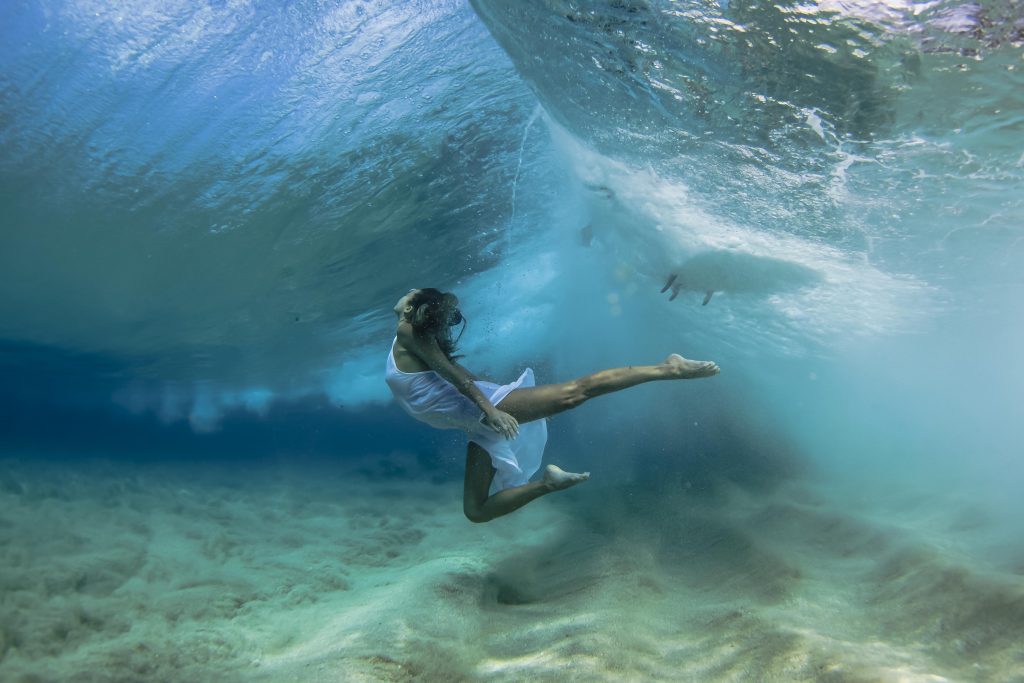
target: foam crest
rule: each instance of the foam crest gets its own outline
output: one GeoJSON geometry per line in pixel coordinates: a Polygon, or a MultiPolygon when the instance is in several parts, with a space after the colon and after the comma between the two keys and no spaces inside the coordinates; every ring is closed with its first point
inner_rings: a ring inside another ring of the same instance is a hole
{"type": "Polygon", "coordinates": [[[715,305],[778,328],[789,336],[829,341],[841,335],[897,333],[911,328],[928,308],[929,286],[911,275],[888,273],[871,264],[864,253],[840,247],[815,236],[780,230],[768,220],[744,224],[717,214],[713,202],[729,199],[694,197],[686,183],[653,166],[638,168],[595,152],[557,126],[553,135],[581,183],[596,240],[646,282],[653,292],[675,274],[671,284],[681,292],[697,292],[700,297],[688,297],[690,304],[715,291],[715,305]]]}

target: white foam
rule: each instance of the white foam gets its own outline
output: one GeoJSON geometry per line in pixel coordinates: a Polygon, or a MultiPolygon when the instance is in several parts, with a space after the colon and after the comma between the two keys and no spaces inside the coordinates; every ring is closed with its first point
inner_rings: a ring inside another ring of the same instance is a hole
{"type": "MultiPolygon", "coordinates": [[[[815,237],[784,232],[767,223],[742,225],[717,214],[708,200],[693,196],[687,184],[650,166],[643,169],[606,157],[587,147],[564,130],[554,126],[552,135],[584,187],[608,189],[604,193],[589,192],[594,230],[631,269],[646,278],[653,294],[672,272],[684,277],[688,267],[693,273],[698,258],[703,263],[718,261],[718,266],[698,268],[710,291],[718,284],[736,290],[726,305],[722,297],[714,299],[714,306],[727,305],[740,315],[787,330],[791,339],[840,337],[850,335],[891,333],[909,329],[928,310],[929,286],[911,275],[889,273],[875,267],[864,253],[844,250],[815,237]],[[809,275],[807,283],[792,286],[794,273],[809,275]]],[[[861,158],[847,154],[836,166],[834,184],[842,185],[845,169],[861,158]]],[[[686,285],[700,292],[700,281],[686,285]]]]}

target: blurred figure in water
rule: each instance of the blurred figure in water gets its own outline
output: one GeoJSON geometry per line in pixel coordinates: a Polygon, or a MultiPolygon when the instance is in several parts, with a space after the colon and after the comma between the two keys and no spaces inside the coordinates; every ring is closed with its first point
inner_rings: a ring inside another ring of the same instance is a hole
{"type": "Polygon", "coordinates": [[[541,481],[529,482],[530,477],[539,469],[547,437],[546,417],[577,407],[591,398],[655,380],[691,379],[718,375],[718,365],[709,361],[692,361],[674,353],[660,364],[608,369],[561,384],[535,386],[533,372],[528,367],[514,383],[501,385],[481,380],[457,362],[456,345],[466,324],[455,295],[430,288],[412,290],[399,299],[393,310],[398,317],[397,333],[387,360],[386,380],[400,406],[415,418],[437,428],[465,430],[469,438],[464,487],[464,513],[472,522],[485,522],[508,513],[545,494],[571,487],[589,478],[589,473],[570,473],[548,464],[541,481]],[[452,339],[452,330],[461,324],[459,337],[452,339]]]}

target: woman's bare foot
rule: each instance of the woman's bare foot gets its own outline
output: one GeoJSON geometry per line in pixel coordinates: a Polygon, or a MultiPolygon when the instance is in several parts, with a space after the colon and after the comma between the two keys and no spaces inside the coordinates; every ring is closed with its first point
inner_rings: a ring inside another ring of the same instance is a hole
{"type": "Polygon", "coordinates": [[[547,465],[544,474],[544,482],[551,491],[562,490],[583,482],[590,478],[590,472],[578,473],[567,472],[554,465],[547,465]]]}
{"type": "Polygon", "coordinates": [[[669,368],[672,376],[679,379],[690,379],[708,377],[718,374],[720,370],[716,363],[709,361],[699,361],[687,359],[678,354],[672,354],[664,361],[664,365],[669,368]]]}

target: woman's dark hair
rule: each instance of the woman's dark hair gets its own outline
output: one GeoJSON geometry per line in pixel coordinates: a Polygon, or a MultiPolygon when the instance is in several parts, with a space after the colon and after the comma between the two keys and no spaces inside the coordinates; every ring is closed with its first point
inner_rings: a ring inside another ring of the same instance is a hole
{"type": "Polygon", "coordinates": [[[458,307],[458,299],[454,294],[442,292],[434,288],[424,288],[418,290],[408,302],[414,309],[411,315],[411,325],[416,332],[430,334],[435,338],[441,350],[450,360],[456,358],[455,354],[456,346],[464,331],[466,321],[458,307]],[[452,328],[461,323],[463,326],[457,337],[453,340],[452,335],[452,328]]]}

